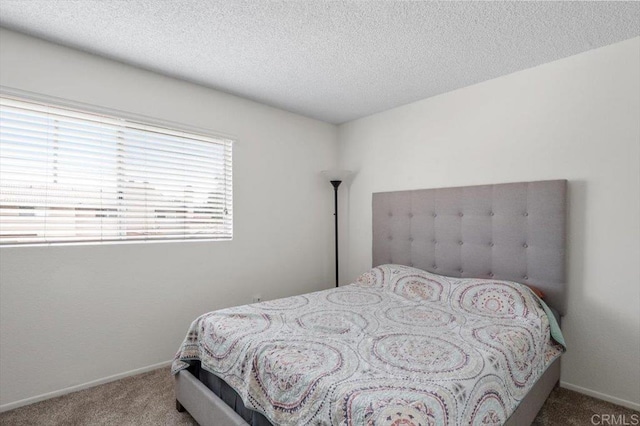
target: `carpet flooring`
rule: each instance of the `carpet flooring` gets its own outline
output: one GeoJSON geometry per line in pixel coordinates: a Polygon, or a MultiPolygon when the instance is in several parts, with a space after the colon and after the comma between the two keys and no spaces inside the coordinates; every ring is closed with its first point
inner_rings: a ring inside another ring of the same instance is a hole
{"type": "MultiPolygon", "coordinates": [[[[173,379],[167,367],[146,373],[37,403],[0,414],[0,425],[27,426],[67,425],[74,426],[105,425],[131,426],[154,425],[198,425],[188,413],[178,413],[175,409],[175,402],[173,390],[173,379]]],[[[554,390],[534,422],[534,426],[567,425],[592,425],[592,416],[605,414],[624,415],[630,422],[634,413],[638,417],[638,412],[580,394],[566,389],[559,388],[554,390]]]]}

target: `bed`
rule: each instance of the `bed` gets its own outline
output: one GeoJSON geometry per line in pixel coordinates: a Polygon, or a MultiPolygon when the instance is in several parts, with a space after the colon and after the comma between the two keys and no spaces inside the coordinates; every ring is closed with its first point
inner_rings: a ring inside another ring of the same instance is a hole
{"type": "Polygon", "coordinates": [[[553,387],[558,383],[563,342],[557,324],[565,308],[565,275],[566,180],[373,193],[373,267],[350,286],[208,313],[194,321],[174,362],[177,408],[187,410],[202,425],[337,424],[530,424],[553,387]],[[526,285],[534,285],[546,293],[542,304],[526,285]]]}

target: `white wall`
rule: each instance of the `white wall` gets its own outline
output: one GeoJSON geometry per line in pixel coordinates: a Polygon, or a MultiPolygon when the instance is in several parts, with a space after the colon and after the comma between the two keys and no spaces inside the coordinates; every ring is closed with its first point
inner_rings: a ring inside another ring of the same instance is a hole
{"type": "Polygon", "coordinates": [[[342,265],[348,265],[342,281],[347,283],[371,265],[371,192],[564,178],[570,180],[569,192],[568,313],[562,325],[570,351],[563,357],[562,378],[565,386],[640,409],[640,124],[640,37],[411,104],[342,125],[339,130],[341,167],[358,171],[349,189],[347,230],[348,240],[344,243],[342,265]]]}
{"type": "Polygon", "coordinates": [[[4,409],[16,406],[15,402],[172,359],[191,321],[202,312],[250,302],[254,291],[268,299],[329,288],[333,282],[333,191],[317,172],[336,166],[337,127],[263,105],[1,29],[0,34],[0,85],[176,122],[233,135],[238,141],[234,148],[234,241],[87,246],[0,248],[0,403],[4,409]]]}
{"type": "Polygon", "coordinates": [[[268,299],[331,287],[333,278],[332,191],[316,172],[336,165],[337,153],[344,167],[359,171],[352,184],[340,187],[343,211],[342,282],[347,282],[371,266],[371,193],[380,191],[561,178],[570,179],[569,310],[563,325],[570,349],[563,359],[564,385],[637,408],[640,401],[640,225],[640,38],[623,42],[368,117],[337,127],[201,87],[0,29],[0,85],[205,128],[235,136],[238,141],[234,150],[234,241],[0,249],[0,407],[7,409],[40,395],[166,361],[172,357],[191,320],[205,311],[248,302],[257,288],[268,299]]]}

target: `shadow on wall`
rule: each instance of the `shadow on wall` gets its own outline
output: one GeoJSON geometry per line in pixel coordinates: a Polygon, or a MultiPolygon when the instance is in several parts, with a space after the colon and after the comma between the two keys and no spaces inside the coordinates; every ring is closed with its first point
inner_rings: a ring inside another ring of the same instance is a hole
{"type": "MultiPolygon", "coordinates": [[[[568,377],[591,377],[596,382],[601,371],[611,370],[611,358],[607,355],[612,349],[629,362],[619,364],[620,374],[635,374],[640,378],[640,368],[637,356],[633,352],[638,350],[637,346],[638,336],[637,319],[624,316],[615,304],[591,294],[585,284],[587,280],[585,274],[587,258],[584,248],[590,232],[586,214],[589,194],[587,181],[582,180],[570,180],[568,188],[568,210],[569,214],[567,232],[567,298],[569,302],[563,322],[563,329],[568,348],[564,358],[562,380],[568,377]],[[603,368],[595,368],[589,373],[574,371],[572,361],[577,360],[577,365],[583,365],[585,356],[590,358],[590,363],[603,368]],[[582,342],[582,346],[592,348],[590,351],[577,353],[572,350],[572,342],[582,342]],[[636,371],[623,371],[636,362],[636,371]],[[610,348],[611,339],[615,339],[615,347],[610,348]],[[588,317],[588,323],[579,320],[588,317]]],[[[630,397],[630,402],[640,405],[640,384],[634,397],[630,397]]],[[[616,285],[611,282],[601,282],[601,286],[615,291],[616,285]]],[[[569,383],[575,386],[583,386],[588,389],[593,389],[593,383],[583,383],[577,384],[569,383]]],[[[609,389],[609,395],[621,395],[625,390],[609,389]]],[[[601,268],[611,268],[603,262],[601,268]]],[[[616,279],[615,274],[611,274],[611,281],[616,279]]],[[[591,259],[591,261],[600,261],[600,259],[591,259]]]]}
{"type": "Polygon", "coordinates": [[[350,193],[351,185],[357,177],[359,171],[353,171],[350,177],[344,181],[341,187],[339,204],[340,203],[339,227],[341,236],[339,241],[340,259],[339,281],[341,285],[349,284],[354,281],[344,278],[349,276],[350,254],[351,244],[350,246],[349,225],[349,219],[351,216],[351,204],[350,193]]]}

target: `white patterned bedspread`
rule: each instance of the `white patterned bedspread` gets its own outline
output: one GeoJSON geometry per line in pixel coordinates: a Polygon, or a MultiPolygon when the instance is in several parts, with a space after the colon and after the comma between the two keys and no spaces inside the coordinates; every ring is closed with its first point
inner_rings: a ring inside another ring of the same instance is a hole
{"type": "Polygon", "coordinates": [[[247,407],[262,413],[275,425],[500,425],[509,417],[523,397],[552,361],[562,353],[563,348],[551,339],[549,321],[538,300],[527,287],[512,282],[449,278],[398,265],[382,265],[362,275],[354,284],[324,291],[211,312],[194,321],[172,365],[173,374],[187,367],[190,360],[200,360],[203,368],[220,377],[238,392],[247,407]]]}

